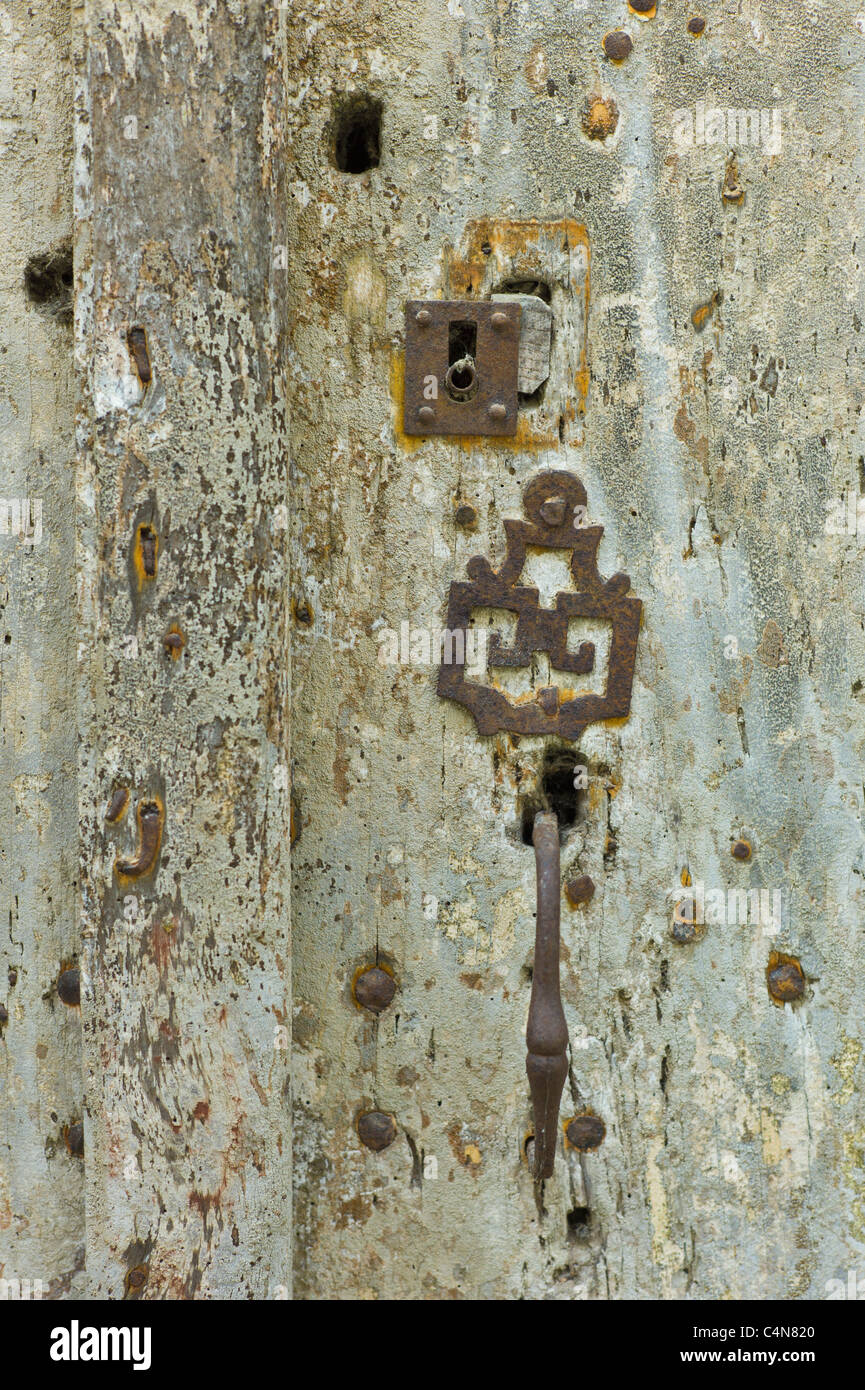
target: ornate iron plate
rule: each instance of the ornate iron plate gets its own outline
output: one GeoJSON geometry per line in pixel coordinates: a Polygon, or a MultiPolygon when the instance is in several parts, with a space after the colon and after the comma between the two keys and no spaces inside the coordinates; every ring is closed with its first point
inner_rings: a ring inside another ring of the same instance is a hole
{"type": "Polygon", "coordinates": [[[473,609],[502,608],[518,615],[513,647],[504,647],[499,633],[492,633],[487,650],[487,678],[492,667],[529,667],[534,652],[547,652],[552,670],[571,675],[588,673],[594,669],[595,649],[591,642],[583,642],[575,653],[568,649],[568,624],[576,616],[610,622],[611,634],[606,690],[564,697],[558,686],[545,687],[528,699],[514,700],[502,689],[465,679],[465,661],[440,664],[437,694],[461,703],[473,713],[480,734],[508,731],[523,734],[553,734],[575,742],[591,722],[626,716],[629,712],[642,603],[628,593],[630,578],[621,572],[605,580],[598,574],[596,556],[604,528],[577,524],[585,514],[586,490],[575,474],[551,470],[534,477],[523,490],[523,505],[528,521],[504,520],[507,550],[502,568],[495,572],[484,557],[472,557],[467,564],[468,580],[451,583],[447,629],[468,631],[473,609]],[[575,592],[558,592],[553,609],[541,608],[538,589],[519,585],[528,547],[569,550],[575,592]]]}

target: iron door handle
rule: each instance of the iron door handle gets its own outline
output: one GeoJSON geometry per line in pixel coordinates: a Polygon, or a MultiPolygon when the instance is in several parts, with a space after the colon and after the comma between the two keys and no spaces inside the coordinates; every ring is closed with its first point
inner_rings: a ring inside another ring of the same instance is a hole
{"type": "Polygon", "coordinates": [[[568,1029],[561,1001],[559,973],[560,939],[560,859],[557,815],[541,811],[535,817],[533,831],[537,885],[537,904],[534,966],[526,1037],[528,1053],[526,1065],[534,1113],[534,1177],[536,1181],[551,1177],[553,1172],[561,1097],[568,1070],[567,1050],[568,1029]]]}

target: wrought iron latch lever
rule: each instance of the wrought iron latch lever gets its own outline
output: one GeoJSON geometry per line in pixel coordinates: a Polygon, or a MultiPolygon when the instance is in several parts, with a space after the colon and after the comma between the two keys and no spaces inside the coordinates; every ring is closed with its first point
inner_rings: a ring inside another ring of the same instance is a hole
{"type": "Polygon", "coordinates": [[[534,1177],[536,1181],[550,1177],[553,1172],[561,1097],[568,1070],[567,1050],[568,1029],[561,1001],[559,971],[560,941],[560,866],[558,820],[553,812],[540,812],[535,817],[533,831],[537,885],[537,906],[534,963],[526,1039],[528,1052],[526,1065],[534,1113],[534,1177]]]}

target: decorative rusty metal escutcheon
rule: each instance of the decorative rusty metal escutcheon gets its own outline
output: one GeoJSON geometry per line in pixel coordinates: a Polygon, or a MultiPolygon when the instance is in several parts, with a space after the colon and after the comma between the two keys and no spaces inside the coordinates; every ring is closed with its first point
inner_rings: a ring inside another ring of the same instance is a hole
{"type": "Polygon", "coordinates": [[[447,630],[468,632],[474,609],[500,608],[518,616],[513,646],[505,648],[497,631],[490,636],[487,653],[487,677],[494,667],[530,667],[533,652],[548,653],[551,670],[567,676],[587,674],[594,669],[595,645],[584,641],[575,652],[568,648],[568,626],[575,617],[609,622],[611,629],[608,674],[604,693],[564,694],[558,686],[543,688],[531,699],[517,702],[495,685],[466,680],[465,661],[441,662],[437,687],[438,694],[462,704],[472,712],[481,735],[505,731],[523,734],[549,734],[576,741],[591,722],[628,716],[642,603],[629,593],[630,578],[619,572],[606,581],[598,573],[596,556],[604,528],[579,524],[586,507],[586,490],[575,474],[550,470],[534,477],[523,490],[523,507],[528,520],[504,520],[507,550],[503,566],[496,572],[484,557],[476,556],[467,561],[469,580],[451,583],[447,622],[447,630]],[[552,609],[541,608],[538,590],[518,583],[529,547],[568,551],[575,592],[558,592],[552,609]]]}
{"type": "Polygon", "coordinates": [[[430,301],[411,301],[406,308],[406,332],[403,429],[408,435],[487,435],[510,436],[516,434],[521,310],[519,304],[484,301],[430,301]]]}

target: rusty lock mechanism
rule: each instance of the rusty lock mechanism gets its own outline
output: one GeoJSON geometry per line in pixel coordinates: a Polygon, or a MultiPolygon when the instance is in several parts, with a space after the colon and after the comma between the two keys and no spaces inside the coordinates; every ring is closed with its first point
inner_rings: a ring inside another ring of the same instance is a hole
{"type": "MultiPolygon", "coordinates": [[[[585,524],[587,495],[579,477],[564,471],[547,471],[530,480],[522,492],[526,521],[505,519],[506,555],[498,571],[481,555],[467,563],[468,580],[450,584],[447,629],[463,632],[462,660],[440,664],[437,692],[469,709],[482,736],[507,731],[519,734],[551,734],[575,743],[590,723],[629,715],[642,601],[629,594],[630,578],[621,572],[604,581],[597,569],[597,554],[604,528],[585,524]],[[533,700],[513,699],[495,682],[494,669],[530,666],[534,653],[547,653],[551,671],[562,672],[568,684],[594,670],[595,644],[583,642],[575,653],[568,648],[568,625],[575,618],[595,619],[610,625],[609,661],[604,693],[577,693],[551,684],[537,691],[533,700]],[[506,647],[496,631],[487,644],[487,683],[466,679],[465,658],[468,631],[476,610],[503,609],[517,615],[513,645],[506,647]],[[574,590],[557,593],[553,608],[541,608],[538,589],[519,584],[528,550],[569,551],[574,590]]],[[[537,906],[534,967],[527,1030],[527,1071],[534,1115],[534,1180],[548,1179],[553,1172],[561,1097],[568,1070],[568,1029],[561,999],[559,974],[561,881],[558,818],[552,811],[538,813],[533,828],[537,886],[537,906]]]]}
{"type": "Polygon", "coordinates": [[[521,305],[512,301],[432,301],[410,301],[406,308],[406,332],[403,427],[407,435],[483,435],[514,436],[517,426],[521,305]]]}

